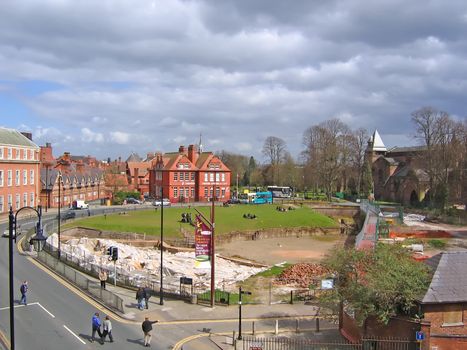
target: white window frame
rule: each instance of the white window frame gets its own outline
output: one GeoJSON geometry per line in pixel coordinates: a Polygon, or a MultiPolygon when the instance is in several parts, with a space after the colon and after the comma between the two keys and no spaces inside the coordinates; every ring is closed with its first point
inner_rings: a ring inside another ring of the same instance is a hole
{"type": "Polygon", "coordinates": [[[27,175],[27,170],[23,170],[23,185],[27,185],[28,184],[27,175]]]}
{"type": "Polygon", "coordinates": [[[21,202],[21,198],[20,194],[16,194],[15,199],[15,210],[18,210],[20,207],[21,202]]]}
{"type": "Polygon", "coordinates": [[[220,174],[216,172],[215,174],[216,182],[220,182],[220,174]]]}
{"type": "Polygon", "coordinates": [[[11,160],[12,158],[12,149],[13,148],[9,147],[7,149],[7,159],[11,160]]]}
{"type": "Polygon", "coordinates": [[[195,198],[195,188],[193,187],[191,187],[191,198],[195,198]]]}
{"type": "Polygon", "coordinates": [[[7,185],[7,186],[11,187],[12,185],[12,170],[8,170],[7,185]]]}
{"type": "Polygon", "coordinates": [[[12,194],[8,194],[8,208],[12,207],[12,203],[13,205],[12,200],[13,202],[12,194]]]}
{"type": "Polygon", "coordinates": [[[204,182],[208,182],[208,173],[204,173],[204,182]]]}
{"type": "Polygon", "coordinates": [[[209,180],[210,182],[214,182],[214,173],[209,173],[209,180]]]}
{"type": "Polygon", "coordinates": [[[178,196],[178,188],[176,187],[175,186],[173,190],[174,196],[174,198],[177,198],[178,196]]]}
{"type": "Polygon", "coordinates": [[[0,213],[3,213],[4,211],[4,196],[2,196],[4,195],[0,196],[0,213]]]}
{"type": "Polygon", "coordinates": [[[34,185],[34,170],[30,170],[30,185],[34,185]]]}
{"type": "Polygon", "coordinates": [[[16,186],[20,186],[21,182],[20,184],[20,170],[16,169],[15,172],[15,184],[16,186]]]}
{"type": "Polygon", "coordinates": [[[35,200],[34,196],[34,192],[31,192],[30,195],[30,206],[33,207],[34,207],[35,200]]]}
{"type": "Polygon", "coordinates": [[[4,157],[4,147],[0,147],[0,159],[3,159],[4,157]]]}
{"type": "Polygon", "coordinates": [[[28,206],[28,193],[23,193],[23,207],[28,206]]]}
{"type": "Polygon", "coordinates": [[[225,173],[221,173],[221,181],[224,182],[225,182],[225,173]]]}
{"type": "Polygon", "coordinates": [[[15,157],[16,155],[15,159],[17,160],[20,160],[21,159],[20,154],[20,150],[19,148],[15,148],[16,152],[15,157]]]}
{"type": "Polygon", "coordinates": [[[23,160],[27,160],[27,149],[23,149],[23,160]]]}
{"type": "Polygon", "coordinates": [[[2,170],[0,170],[0,187],[3,187],[4,185],[4,171],[2,170]]]}

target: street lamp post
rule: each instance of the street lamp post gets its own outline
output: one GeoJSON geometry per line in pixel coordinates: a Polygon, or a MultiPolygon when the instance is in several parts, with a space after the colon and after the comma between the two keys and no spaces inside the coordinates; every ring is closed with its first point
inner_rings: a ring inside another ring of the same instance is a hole
{"type": "Polygon", "coordinates": [[[61,256],[61,190],[62,176],[60,172],[59,172],[58,176],[59,180],[58,195],[58,228],[57,232],[58,236],[58,260],[60,260],[61,256]]]}
{"type": "Polygon", "coordinates": [[[239,327],[238,336],[238,340],[242,340],[242,324],[241,326],[242,318],[242,294],[251,295],[251,292],[247,291],[243,291],[241,285],[239,288],[239,303],[238,301],[239,307],[239,327]]]}
{"type": "Polygon", "coordinates": [[[160,248],[160,259],[161,257],[160,264],[160,305],[164,305],[163,296],[163,243],[164,223],[164,217],[163,213],[164,203],[163,196],[163,192],[162,190],[161,197],[161,234],[160,232],[161,237],[160,248]]]}
{"type": "Polygon", "coordinates": [[[17,225],[17,214],[24,209],[29,209],[35,211],[38,217],[38,221],[36,225],[36,235],[31,240],[37,252],[43,249],[46,239],[43,234],[42,221],[42,207],[38,205],[38,209],[26,206],[21,208],[14,214],[11,206],[10,205],[9,216],[9,285],[9,299],[10,321],[10,350],[15,350],[15,341],[14,318],[14,314],[13,277],[14,275],[13,270],[13,239],[16,243],[17,225]]]}

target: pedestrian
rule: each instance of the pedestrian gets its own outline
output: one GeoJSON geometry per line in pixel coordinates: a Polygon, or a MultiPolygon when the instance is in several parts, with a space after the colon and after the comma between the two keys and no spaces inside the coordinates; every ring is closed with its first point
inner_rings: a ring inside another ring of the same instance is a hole
{"type": "Polygon", "coordinates": [[[110,343],[111,342],[113,342],[112,329],[112,325],[109,316],[106,316],[104,321],[103,322],[103,332],[102,337],[103,341],[101,342],[104,342],[107,335],[109,336],[110,343]]]}
{"type": "Polygon", "coordinates": [[[141,287],[139,287],[136,293],[136,298],[138,305],[138,309],[141,310],[143,309],[143,304],[145,297],[144,289],[141,287]]]}
{"type": "Polygon", "coordinates": [[[146,310],[147,308],[148,310],[149,300],[152,294],[152,290],[147,285],[144,289],[144,296],[146,310]]]}
{"type": "Polygon", "coordinates": [[[152,329],[152,324],[159,322],[158,320],[154,321],[150,321],[148,317],[145,317],[145,322],[144,320],[142,324],[142,328],[144,335],[144,346],[146,347],[150,347],[150,343],[152,335],[151,334],[152,329]]]}
{"type": "Polygon", "coordinates": [[[101,321],[99,317],[99,313],[97,311],[92,318],[92,331],[91,342],[94,342],[95,338],[95,334],[97,331],[97,333],[101,339],[101,343],[103,343],[103,337],[101,331],[101,321]]]}
{"type": "Polygon", "coordinates": [[[28,305],[27,304],[27,299],[26,294],[28,290],[28,283],[25,279],[21,285],[20,287],[21,297],[20,304],[28,305]]]}
{"type": "Polygon", "coordinates": [[[99,273],[99,278],[101,286],[101,289],[106,289],[106,283],[108,276],[107,277],[107,272],[103,269],[101,269],[99,273]]]}

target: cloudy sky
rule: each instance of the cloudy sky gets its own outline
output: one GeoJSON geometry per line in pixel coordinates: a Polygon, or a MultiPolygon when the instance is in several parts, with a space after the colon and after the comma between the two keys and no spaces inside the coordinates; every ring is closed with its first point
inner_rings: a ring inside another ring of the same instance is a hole
{"type": "Polygon", "coordinates": [[[182,144],[197,143],[201,132],[205,150],[224,150],[261,157],[261,148],[265,138],[272,135],[283,138],[294,157],[302,150],[303,129],[335,116],[353,128],[364,127],[371,131],[377,128],[388,146],[414,144],[410,113],[423,106],[434,106],[459,119],[466,118],[467,74],[467,2],[463,0],[357,0],[295,1],[271,0],[214,0],[210,1],[94,0],[2,0],[0,14],[0,125],[32,132],[35,142],[41,145],[52,142],[55,157],[67,150],[76,155],[94,155],[101,159],[128,156],[132,150],[144,156],[148,151],[174,151],[182,144]]]}

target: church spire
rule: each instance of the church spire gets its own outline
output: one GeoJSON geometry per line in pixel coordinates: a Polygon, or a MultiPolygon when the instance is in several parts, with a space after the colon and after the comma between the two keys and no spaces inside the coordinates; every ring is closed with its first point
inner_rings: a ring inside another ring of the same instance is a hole
{"type": "Polygon", "coordinates": [[[200,133],[198,148],[198,152],[201,154],[203,152],[202,137],[202,133],[200,133]]]}

